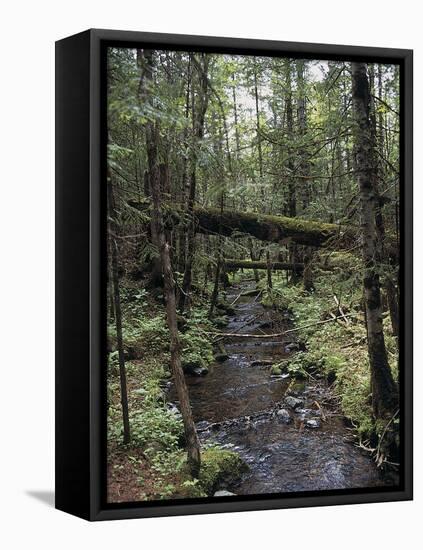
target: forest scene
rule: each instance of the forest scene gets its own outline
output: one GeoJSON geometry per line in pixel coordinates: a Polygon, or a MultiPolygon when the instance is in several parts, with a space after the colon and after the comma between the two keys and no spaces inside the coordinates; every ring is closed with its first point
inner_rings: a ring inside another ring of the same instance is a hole
{"type": "Polygon", "coordinates": [[[399,286],[400,125],[399,66],[374,63],[111,47],[107,51],[107,321],[107,499],[109,503],[214,497],[228,499],[241,495],[277,494],[398,486],[401,463],[399,380],[400,291],[399,286]]]}

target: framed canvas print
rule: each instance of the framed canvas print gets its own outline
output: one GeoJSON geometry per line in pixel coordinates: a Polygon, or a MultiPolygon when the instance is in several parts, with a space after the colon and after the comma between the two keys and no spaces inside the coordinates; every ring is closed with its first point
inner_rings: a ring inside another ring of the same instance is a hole
{"type": "Polygon", "coordinates": [[[56,507],[91,521],[95,520],[402,500],[412,499],[412,51],[405,50],[95,30],[89,30],[56,43],[56,286],[57,290],[56,347],[56,507]]]}

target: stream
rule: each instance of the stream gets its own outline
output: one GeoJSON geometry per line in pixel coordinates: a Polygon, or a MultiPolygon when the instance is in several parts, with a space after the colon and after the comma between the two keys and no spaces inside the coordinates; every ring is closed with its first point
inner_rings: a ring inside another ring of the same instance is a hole
{"type": "MultiPolygon", "coordinates": [[[[373,487],[386,485],[390,482],[383,479],[370,457],[354,445],[352,432],[348,429],[325,379],[321,378],[299,382],[291,379],[288,375],[270,376],[270,363],[278,363],[296,351],[295,332],[275,339],[225,338],[224,345],[229,358],[222,362],[213,364],[207,376],[186,376],[194,418],[202,443],[216,443],[241,455],[250,468],[236,483],[221,488],[236,494],[243,495],[373,487]]],[[[276,312],[260,304],[260,297],[248,295],[237,298],[241,293],[255,289],[255,282],[244,282],[227,289],[226,301],[233,304],[234,314],[230,316],[225,332],[250,334],[277,333],[293,327],[287,313],[276,312]]],[[[173,402],[177,402],[173,387],[169,397],[173,402]]]]}

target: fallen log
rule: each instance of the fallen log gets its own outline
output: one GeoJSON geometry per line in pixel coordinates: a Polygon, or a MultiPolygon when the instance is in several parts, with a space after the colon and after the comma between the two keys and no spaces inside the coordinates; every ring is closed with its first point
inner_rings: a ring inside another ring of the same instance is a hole
{"type": "MultiPolygon", "coordinates": [[[[197,233],[212,234],[218,234],[229,237],[236,233],[247,234],[263,241],[275,242],[281,244],[291,241],[301,245],[316,247],[321,247],[331,244],[336,248],[355,247],[360,248],[360,228],[353,226],[341,225],[303,219],[297,217],[293,218],[282,216],[278,216],[249,212],[242,212],[199,207],[195,207],[193,213],[195,220],[195,228],[197,233]]],[[[165,217],[165,223],[171,227],[180,223],[187,223],[187,214],[184,209],[168,205],[165,217]]],[[[386,237],[385,245],[391,257],[397,257],[398,251],[394,239],[386,237]]],[[[128,205],[146,214],[149,208],[147,203],[128,201],[128,205]]]]}
{"type": "MultiPolygon", "coordinates": [[[[267,270],[267,262],[263,261],[253,261],[245,260],[229,259],[225,259],[224,263],[226,268],[231,269],[260,269],[267,270]]],[[[304,264],[300,263],[292,263],[274,262],[270,262],[270,266],[272,270],[289,270],[302,271],[304,268],[304,264]]]]}
{"type": "MultiPolygon", "coordinates": [[[[276,216],[251,212],[243,212],[197,207],[193,211],[195,219],[196,231],[200,233],[230,236],[235,232],[248,234],[260,240],[280,243],[290,238],[297,243],[308,246],[322,246],[332,239],[341,239],[343,243],[350,242],[357,236],[357,228],[350,226],[345,226],[282,216],[276,216]]],[[[167,209],[167,223],[172,224],[185,223],[187,214],[184,209],[172,206],[167,209]]],[[[139,202],[130,200],[127,205],[146,214],[149,209],[148,203],[139,202]]]]}
{"type": "Polygon", "coordinates": [[[194,213],[196,219],[198,232],[230,236],[235,232],[246,233],[260,240],[280,243],[289,238],[299,244],[310,246],[322,246],[331,239],[341,238],[345,241],[348,234],[350,241],[356,234],[356,229],[338,225],[287,217],[267,215],[255,213],[230,211],[226,210],[222,212],[218,209],[210,208],[195,208],[194,213]]]}

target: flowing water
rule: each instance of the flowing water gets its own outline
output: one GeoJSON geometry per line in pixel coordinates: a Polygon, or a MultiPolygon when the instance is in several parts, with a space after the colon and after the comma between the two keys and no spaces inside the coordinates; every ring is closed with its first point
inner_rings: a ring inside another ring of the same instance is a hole
{"type": "MultiPolygon", "coordinates": [[[[255,494],[372,487],[385,485],[389,482],[381,477],[373,461],[356,446],[334,400],[333,395],[325,380],[321,378],[301,383],[293,381],[286,375],[275,377],[270,375],[270,363],[277,363],[295,353],[292,333],[283,337],[265,339],[243,338],[226,338],[224,344],[229,357],[226,361],[212,365],[209,373],[202,377],[186,376],[194,418],[202,442],[215,443],[239,453],[250,468],[237,483],[223,488],[238,494],[255,494]]],[[[230,288],[227,294],[227,302],[234,302],[234,314],[230,316],[225,333],[270,334],[284,331],[292,326],[288,317],[264,308],[257,296],[237,297],[242,293],[254,289],[254,284],[245,282],[230,288]]],[[[175,399],[174,390],[169,397],[175,399]]]]}

